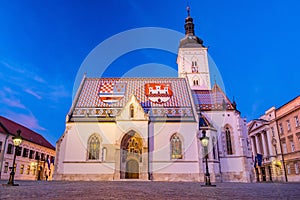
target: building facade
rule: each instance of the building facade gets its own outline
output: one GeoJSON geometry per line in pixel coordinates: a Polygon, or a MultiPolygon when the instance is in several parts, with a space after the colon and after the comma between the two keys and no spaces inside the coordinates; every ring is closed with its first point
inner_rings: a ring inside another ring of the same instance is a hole
{"type": "Polygon", "coordinates": [[[294,99],[282,106],[276,110],[276,118],[279,134],[279,139],[281,144],[285,165],[286,174],[288,181],[300,181],[299,167],[300,163],[300,124],[299,120],[300,114],[300,95],[294,99]]]}
{"type": "Polygon", "coordinates": [[[13,159],[15,152],[16,154],[16,162],[15,180],[52,180],[53,171],[54,171],[55,148],[43,137],[39,134],[19,124],[1,116],[0,117],[0,180],[8,180],[12,169],[13,159]],[[20,146],[17,151],[13,143],[13,137],[17,135],[17,130],[21,131],[22,142],[20,146]]]}
{"type": "Polygon", "coordinates": [[[208,152],[208,162],[212,180],[217,182],[224,181],[250,182],[252,177],[249,169],[252,164],[250,146],[247,136],[246,121],[240,117],[240,113],[236,108],[235,102],[231,102],[217,84],[211,86],[207,50],[202,40],[195,35],[193,19],[188,12],[188,16],[185,20],[185,27],[186,35],[180,42],[177,59],[178,69],[178,78],[92,78],[84,77],[78,90],[72,106],[67,116],[65,132],[57,142],[54,180],[114,180],[133,179],[167,181],[204,181],[205,168],[204,157],[208,152]],[[209,139],[209,151],[205,153],[199,139],[204,129],[209,139]]]}
{"type": "Polygon", "coordinates": [[[253,120],[248,123],[248,136],[249,134],[253,155],[255,162],[253,170],[255,174],[255,179],[257,182],[264,181],[300,181],[299,171],[300,147],[300,129],[299,125],[300,105],[300,97],[298,97],[289,102],[277,109],[273,107],[268,110],[258,119],[253,120]]]}

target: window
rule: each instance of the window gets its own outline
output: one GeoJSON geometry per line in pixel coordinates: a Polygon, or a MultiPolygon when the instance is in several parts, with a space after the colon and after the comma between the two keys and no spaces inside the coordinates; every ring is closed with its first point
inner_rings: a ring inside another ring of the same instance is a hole
{"type": "Polygon", "coordinates": [[[285,141],[283,144],[282,142],[283,152],[283,153],[287,153],[287,147],[285,141]]]}
{"type": "Polygon", "coordinates": [[[290,122],[291,121],[287,120],[287,130],[290,131],[291,129],[290,122]]]}
{"type": "Polygon", "coordinates": [[[198,73],[197,61],[196,63],[196,61],[192,61],[192,73],[198,73]]]}
{"type": "Polygon", "coordinates": [[[287,164],[287,174],[291,174],[291,169],[289,164],[287,164]]]}
{"type": "Polygon", "coordinates": [[[272,138],[273,137],[275,137],[274,127],[271,127],[272,138]]]}
{"type": "Polygon", "coordinates": [[[8,162],[5,162],[4,169],[4,173],[7,173],[8,172],[9,164],[8,162]]]}
{"type": "Polygon", "coordinates": [[[295,123],[296,127],[299,127],[299,120],[298,116],[295,116],[295,123]]]}
{"type": "Polygon", "coordinates": [[[32,174],[35,175],[36,175],[36,167],[33,167],[32,170],[32,174]]]}
{"type": "Polygon", "coordinates": [[[298,174],[299,174],[299,169],[298,162],[297,162],[293,165],[295,165],[295,173],[298,174]]]}
{"type": "Polygon", "coordinates": [[[31,150],[30,149],[29,158],[32,159],[33,159],[35,151],[31,150]]]}
{"type": "Polygon", "coordinates": [[[50,157],[51,162],[54,166],[55,157],[51,156],[50,157]]]}
{"type": "Polygon", "coordinates": [[[24,165],[22,164],[20,168],[20,174],[23,174],[24,172],[24,165]]]}
{"type": "Polygon", "coordinates": [[[23,148],[23,152],[22,157],[28,157],[29,150],[27,148],[23,148]]]}
{"type": "Polygon", "coordinates": [[[7,153],[8,154],[13,154],[13,145],[12,144],[8,144],[7,153]]]}
{"type": "Polygon", "coordinates": [[[29,164],[27,167],[26,174],[29,175],[30,173],[30,168],[31,168],[29,164]]]}
{"type": "Polygon", "coordinates": [[[283,128],[281,123],[280,122],[279,127],[280,134],[283,134],[283,128]]]}
{"type": "Polygon", "coordinates": [[[291,150],[291,152],[294,152],[295,150],[295,148],[293,140],[290,140],[291,150]]]}
{"type": "Polygon", "coordinates": [[[22,151],[22,147],[17,147],[16,150],[16,154],[17,156],[21,156],[22,151]]]}
{"type": "Polygon", "coordinates": [[[229,128],[227,127],[225,131],[226,139],[227,154],[229,155],[233,154],[232,148],[231,135],[229,128]]]}
{"type": "Polygon", "coordinates": [[[132,103],[130,106],[130,118],[134,118],[134,105],[132,103]]]}
{"type": "Polygon", "coordinates": [[[193,85],[195,86],[199,85],[199,81],[197,80],[193,80],[193,85]]]}
{"type": "Polygon", "coordinates": [[[171,138],[171,158],[174,159],[182,159],[182,143],[178,135],[176,134],[174,134],[171,138]]]}
{"type": "Polygon", "coordinates": [[[43,153],[41,153],[41,161],[45,161],[45,154],[43,153]]]}
{"type": "Polygon", "coordinates": [[[0,154],[2,150],[2,145],[3,143],[4,142],[0,141],[0,154]]]}
{"type": "Polygon", "coordinates": [[[39,152],[36,152],[35,156],[35,160],[40,160],[40,157],[39,152]]]}
{"type": "Polygon", "coordinates": [[[100,148],[100,141],[98,136],[94,134],[95,135],[93,135],[89,138],[88,145],[88,159],[91,160],[99,160],[100,148]]]}

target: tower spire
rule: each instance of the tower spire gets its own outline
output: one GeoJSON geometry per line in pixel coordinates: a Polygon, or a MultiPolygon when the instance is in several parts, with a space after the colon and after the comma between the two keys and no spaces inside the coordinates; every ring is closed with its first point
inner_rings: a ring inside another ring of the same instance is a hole
{"type": "Polygon", "coordinates": [[[195,35],[194,28],[193,18],[190,15],[190,7],[188,4],[187,9],[187,11],[188,15],[186,19],[185,20],[185,34],[188,35],[195,35]]]}
{"type": "Polygon", "coordinates": [[[187,1],[187,5],[186,9],[187,9],[188,16],[190,16],[190,8],[188,0],[187,1]]]}

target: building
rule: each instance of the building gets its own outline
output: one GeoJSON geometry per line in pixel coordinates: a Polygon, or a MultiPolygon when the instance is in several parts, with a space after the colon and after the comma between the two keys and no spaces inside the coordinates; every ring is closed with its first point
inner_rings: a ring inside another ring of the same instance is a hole
{"type": "Polygon", "coordinates": [[[287,177],[288,181],[300,181],[299,167],[300,163],[300,125],[299,121],[300,113],[300,96],[296,97],[296,98],[285,104],[276,110],[276,117],[277,125],[279,133],[279,138],[281,145],[282,150],[285,164],[286,172],[287,177]]]}
{"type": "Polygon", "coordinates": [[[299,169],[300,149],[300,128],[299,124],[300,108],[300,95],[294,99],[277,109],[273,107],[268,110],[258,119],[253,120],[248,123],[248,133],[250,138],[253,154],[256,161],[253,169],[254,169],[257,182],[264,181],[300,181],[299,169]]]}
{"type": "Polygon", "coordinates": [[[37,133],[15,122],[4,117],[0,116],[0,180],[8,180],[10,174],[13,161],[13,157],[15,153],[17,154],[16,159],[16,165],[15,180],[45,180],[47,175],[49,180],[51,180],[53,172],[55,155],[55,149],[44,137],[37,133]],[[17,130],[21,131],[22,142],[17,152],[15,152],[16,147],[14,147],[12,138],[17,135],[17,130]]]}
{"type": "Polygon", "coordinates": [[[212,181],[220,182],[225,181],[250,182],[252,161],[245,120],[241,118],[240,113],[236,108],[236,103],[229,100],[220,87],[216,83],[211,87],[210,68],[208,64],[207,49],[203,44],[202,40],[195,35],[193,19],[190,15],[188,9],[188,16],[185,20],[185,27],[186,35],[180,42],[177,61],[178,67],[178,78],[92,78],[84,77],[78,90],[72,106],[67,116],[65,131],[57,143],[56,159],[54,176],[54,180],[117,180],[130,179],[172,181],[204,181],[205,167],[203,160],[204,152],[199,139],[202,135],[202,131],[205,130],[209,139],[208,163],[212,181]]]}

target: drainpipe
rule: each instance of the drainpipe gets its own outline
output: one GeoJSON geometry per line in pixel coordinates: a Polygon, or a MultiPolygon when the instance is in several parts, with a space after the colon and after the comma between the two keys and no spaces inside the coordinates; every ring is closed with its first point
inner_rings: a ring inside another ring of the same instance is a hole
{"type": "Polygon", "coordinates": [[[287,182],[288,182],[288,178],[286,172],[285,162],[283,152],[280,138],[279,129],[278,123],[276,117],[277,117],[276,115],[276,111],[275,114],[275,121],[277,129],[278,138],[279,140],[279,144],[281,152],[282,161],[284,170],[285,180],[287,182]]]}
{"type": "Polygon", "coordinates": [[[7,143],[9,136],[10,135],[9,132],[4,125],[0,122],[0,126],[4,131],[7,135],[6,136],[4,144],[4,146],[1,158],[0,169],[0,179],[1,181],[2,169],[2,168],[4,160],[4,156],[7,143]]]}

